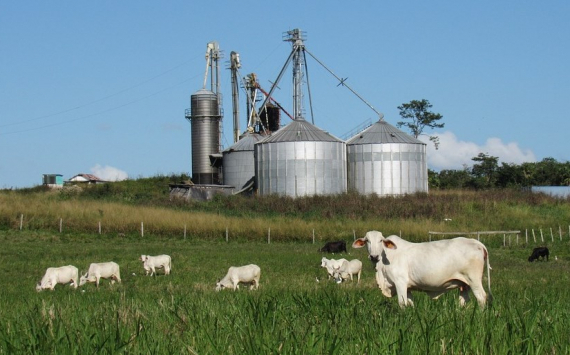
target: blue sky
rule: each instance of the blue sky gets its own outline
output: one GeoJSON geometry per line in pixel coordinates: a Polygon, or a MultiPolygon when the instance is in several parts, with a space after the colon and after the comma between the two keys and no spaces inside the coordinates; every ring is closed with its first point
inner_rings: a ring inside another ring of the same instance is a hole
{"type": "MultiPolygon", "coordinates": [[[[440,135],[441,146],[437,151],[428,145],[428,166],[432,169],[461,169],[481,152],[499,157],[501,162],[519,163],[551,157],[562,162],[570,160],[569,127],[566,110],[570,99],[570,1],[500,1],[393,1],[291,1],[275,3],[245,0],[221,2],[157,1],[101,1],[85,2],[5,1],[0,4],[0,188],[30,187],[41,184],[42,173],[58,173],[68,179],[79,173],[92,173],[109,180],[191,172],[190,124],[184,117],[184,110],[190,107],[190,96],[203,87],[206,43],[217,40],[223,53],[221,82],[225,115],[223,123],[225,148],[233,144],[230,74],[226,68],[231,50],[239,53],[242,61],[241,75],[256,73],[262,86],[268,91],[291,51],[290,43],[282,41],[284,32],[298,27],[306,33],[306,48],[384,115],[393,126],[400,120],[397,106],[412,100],[428,99],[434,111],[443,115],[444,128],[426,133],[440,135]]],[[[377,121],[376,114],[309,57],[308,64],[315,125],[341,138],[366,120],[377,121]]],[[[274,96],[285,108],[292,108],[291,71],[289,67],[274,96]]],[[[242,92],[240,128],[245,129],[245,100],[242,92]]]]}

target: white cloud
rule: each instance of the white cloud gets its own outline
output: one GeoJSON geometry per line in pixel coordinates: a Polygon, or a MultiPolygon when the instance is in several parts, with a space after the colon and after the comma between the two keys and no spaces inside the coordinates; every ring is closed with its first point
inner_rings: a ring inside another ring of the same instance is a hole
{"type": "Polygon", "coordinates": [[[108,181],[120,181],[124,180],[128,178],[128,174],[120,169],[109,166],[102,166],[97,163],[94,167],[90,168],[91,172],[96,176],[103,180],[108,181]]]}
{"type": "Polygon", "coordinates": [[[440,143],[437,151],[432,143],[427,136],[421,136],[420,139],[427,144],[427,149],[428,167],[435,170],[450,169],[463,169],[463,165],[472,166],[473,164],[472,158],[477,156],[482,153],[499,158],[499,163],[509,163],[520,164],[524,162],[532,162],[537,161],[534,154],[530,149],[522,150],[516,142],[503,143],[500,138],[488,138],[484,145],[480,146],[475,143],[458,140],[454,133],[448,131],[438,134],[440,143]]]}

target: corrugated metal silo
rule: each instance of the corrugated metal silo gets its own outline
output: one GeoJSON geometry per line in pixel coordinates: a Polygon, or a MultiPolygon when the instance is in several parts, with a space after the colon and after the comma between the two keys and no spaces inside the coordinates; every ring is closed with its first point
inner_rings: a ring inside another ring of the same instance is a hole
{"type": "Polygon", "coordinates": [[[236,143],[222,152],[223,158],[223,175],[224,185],[228,185],[236,187],[238,190],[244,188],[255,176],[254,144],[264,138],[260,133],[246,132],[236,143]]]}
{"type": "Polygon", "coordinates": [[[213,92],[205,89],[201,89],[191,96],[191,113],[190,117],[191,127],[192,155],[192,179],[195,184],[219,184],[219,172],[218,168],[211,165],[210,158],[210,154],[215,154],[220,152],[220,128],[221,114],[219,108],[218,96],[213,92]]]}
{"type": "Polygon", "coordinates": [[[428,182],[426,144],[389,124],[382,119],[351,138],[346,142],[347,152],[348,188],[363,194],[394,195],[400,195],[428,191],[428,182]]]}
{"type": "Polygon", "coordinates": [[[302,119],[297,119],[287,125],[270,136],[255,144],[255,167],[258,192],[262,195],[276,194],[294,197],[318,195],[340,194],[346,192],[346,147],[344,142],[302,119]]]}

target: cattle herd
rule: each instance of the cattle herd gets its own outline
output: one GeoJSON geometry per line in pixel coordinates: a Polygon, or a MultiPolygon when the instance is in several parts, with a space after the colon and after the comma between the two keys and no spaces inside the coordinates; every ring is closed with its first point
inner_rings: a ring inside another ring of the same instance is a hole
{"type": "MultiPolygon", "coordinates": [[[[487,301],[492,301],[490,274],[491,270],[487,248],[477,240],[461,237],[450,239],[418,243],[409,242],[395,235],[384,237],[380,231],[370,231],[362,238],[357,239],[352,243],[353,248],[367,247],[369,259],[376,270],[375,280],[383,295],[387,297],[397,296],[400,307],[413,306],[412,291],[423,291],[435,300],[449,290],[459,289],[459,302],[463,307],[469,300],[469,290],[473,293],[480,307],[485,307],[487,301]],[[483,277],[486,268],[488,296],[483,286],[483,277]]],[[[48,268],[40,282],[36,286],[37,291],[48,289],[53,290],[56,284],[69,284],[75,288],[89,282],[94,283],[99,287],[100,279],[110,279],[112,283],[121,281],[119,264],[112,262],[91,263],[86,274],[80,276],[77,268],[72,265],[48,268]]],[[[225,288],[239,290],[239,283],[249,285],[250,289],[258,289],[261,273],[260,267],[254,264],[236,267],[231,265],[224,277],[216,282],[215,290],[219,291],[225,288]]],[[[339,283],[350,280],[359,283],[363,266],[361,260],[333,259],[322,257],[320,266],[326,269],[328,279],[339,283]]],[[[156,269],[163,269],[165,275],[169,275],[172,267],[171,257],[167,255],[140,255],[140,260],[147,275],[156,275],[156,269]]],[[[347,252],[345,241],[327,242],[319,251],[331,253],[347,252]]],[[[545,246],[534,249],[527,261],[548,260],[549,250],[545,246]]]]}

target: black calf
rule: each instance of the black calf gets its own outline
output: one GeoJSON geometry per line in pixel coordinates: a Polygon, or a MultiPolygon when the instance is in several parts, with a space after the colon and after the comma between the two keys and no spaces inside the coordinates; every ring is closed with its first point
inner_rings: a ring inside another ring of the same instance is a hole
{"type": "Polygon", "coordinates": [[[322,252],[335,253],[339,253],[343,251],[347,252],[346,246],[346,242],[344,241],[337,241],[333,242],[328,242],[318,251],[322,252]]]}
{"type": "Polygon", "coordinates": [[[528,262],[532,262],[539,259],[539,256],[543,261],[545,257],[548,262],[549,255],[549,251],[547,247],[536,247],[538,248],[534,248],[532,253],[530,257],[529,255],[528,262]]]}

